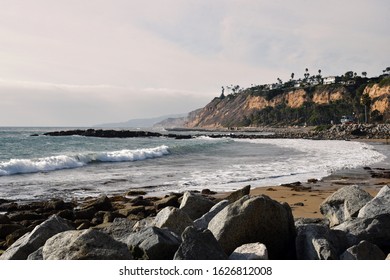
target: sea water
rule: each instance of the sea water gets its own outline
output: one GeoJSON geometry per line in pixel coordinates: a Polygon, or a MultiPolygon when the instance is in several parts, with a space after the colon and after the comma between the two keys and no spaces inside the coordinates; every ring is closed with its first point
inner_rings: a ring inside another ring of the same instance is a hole
{"type": "Polygon", "coordinates": [[[55,128],[0,128],[0,198],[16,200],[38,200],[50,198],[75,199],[98,195],[103,193],[108,195],[121,194],[134,189],[143,189],[150,195],[162,195],[171,192],[182,192],[188,190],[201,190],[206,188],[217,191],[229,191],[249,184],[254,187],[271,186],[314,178],[319,179],[339,170],[350,169],[382,162],[386,162],[386,153],[380,147],[358,142],[348,141],[289,139],[232,139],[228,137],[215,139],[205,136],[181,140],[163,137],[155,138],[97,138],[78,136],[64,136],[58,137],[42,136],[44,132],[59,130],[55,128]],[[30,136],[36,133],[40,136],[30,136]]]}

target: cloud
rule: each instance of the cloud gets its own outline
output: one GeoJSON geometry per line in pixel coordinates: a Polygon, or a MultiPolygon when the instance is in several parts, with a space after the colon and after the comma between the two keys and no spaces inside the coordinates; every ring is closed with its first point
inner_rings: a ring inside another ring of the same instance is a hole
{"type": "Polygon", "coordinates": [[[390,65],[388,58],[388,47],[390,40],[388,34],[390,4],[385,0],[362,1],[307,1],[219,0],[211,1],[199,0],[135,1],[117,0],[113,1],[61,0],[57,1],[41,0],[32,1],[12,0],[1,0],[0,21],[0,89],[1,107],[6,102],[25,109],[25,119],[8,105],[7,109],[7,121],[3,118],[3,124],[16,123],[52,124],[56,122],[67,125],[122,121],[129,118],[188,111],[204,105],[215,96],[219,95],[221,86],[233,84],[244,86],[274,82],[278,76],[285,81],[293,71],[298,79],[307,67],[312,72],[321,69],[324,75],[341,74],[348,70],[359,72],[367,71],[369,76],[380,74],[382,69],[390,65]],[[24,105],[26,99],[32,106],[24,105]]]}

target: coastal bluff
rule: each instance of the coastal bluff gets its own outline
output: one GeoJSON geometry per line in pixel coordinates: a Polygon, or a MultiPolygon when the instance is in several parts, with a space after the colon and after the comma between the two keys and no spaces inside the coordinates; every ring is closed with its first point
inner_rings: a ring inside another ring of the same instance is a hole
{"type": "Polygon", "coordinates": [[[79,202],[65,202],[59,199],[41,202],[19,203],[4,200],[0,200],[0,241],[1,251],[0,260],[70,260],[93,259],[107,260],[111,259],[196,260],[220,259],[261,260],[265,259],[332,260],[349,259],[362,260],[383,260],[390,257],[390,186],[383,186],[375,198],[358,186],[345,186],[329,196],[320,206],[324,218],[294,218],[289,204],[276,201],[265,195],[250,195],[250,186],[243,189],[235,191],[228,197],[218,197],[210,195],[210,191],[177,193],[172,193],[163,198],[145,197],[143,192],[130,192],[122,196],[108,197],[104,195],[79,202]]]}

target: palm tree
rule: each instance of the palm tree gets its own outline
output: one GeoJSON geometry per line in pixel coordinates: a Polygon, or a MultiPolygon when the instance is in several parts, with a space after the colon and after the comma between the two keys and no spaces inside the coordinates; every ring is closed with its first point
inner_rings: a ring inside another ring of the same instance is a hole
{"type": "Polygon", "coordinates": [[[362,76],[366,78],[367,74],[368,73],[364,71],[363,73],[362,71],[362,76]]]}
{"type": "Polygon", "coordinates": [[[363,94],[361,100],[361,104],[364,105],[365,113],[365,121],[367,124],[368,120],[368,116],[367,112],[371,105],[371,99],[368,93],[364,93],[366,94],[363,94]]]}
{"type": "Polygon", "coordinates": [[[307,67],[305,70],[305,72],[304,76],[306,80],[310,77],[310,74],[307,72],[309,71],[307,67]]]}

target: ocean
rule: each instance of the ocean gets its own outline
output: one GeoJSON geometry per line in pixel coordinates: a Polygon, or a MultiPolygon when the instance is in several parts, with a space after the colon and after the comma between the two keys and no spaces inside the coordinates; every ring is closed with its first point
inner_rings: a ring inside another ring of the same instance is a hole
{"type": "Polygon", "coordinates": [[[102,194],[111,195],[123,194],[130,190],[141,189],[147,191],[150,196],[162,195],[172,192],[208,189],[216,191],[229,191],[248,185],[253,187],[272,186],[315,178],[319,179],[338,171],[376,164],[387,164],[388,146],[349,141],[289,139],[239,139],[223,138],[215,139],[205,136],[201,136],[194,139],[150,138],[97,138],[78,136],[63,136],[59,137],[41,136],[45,132],[74,128],[0,128],[0,198],[4,199],[29,201],[59,198],[66,200],[79,199],[102,194]]]}

